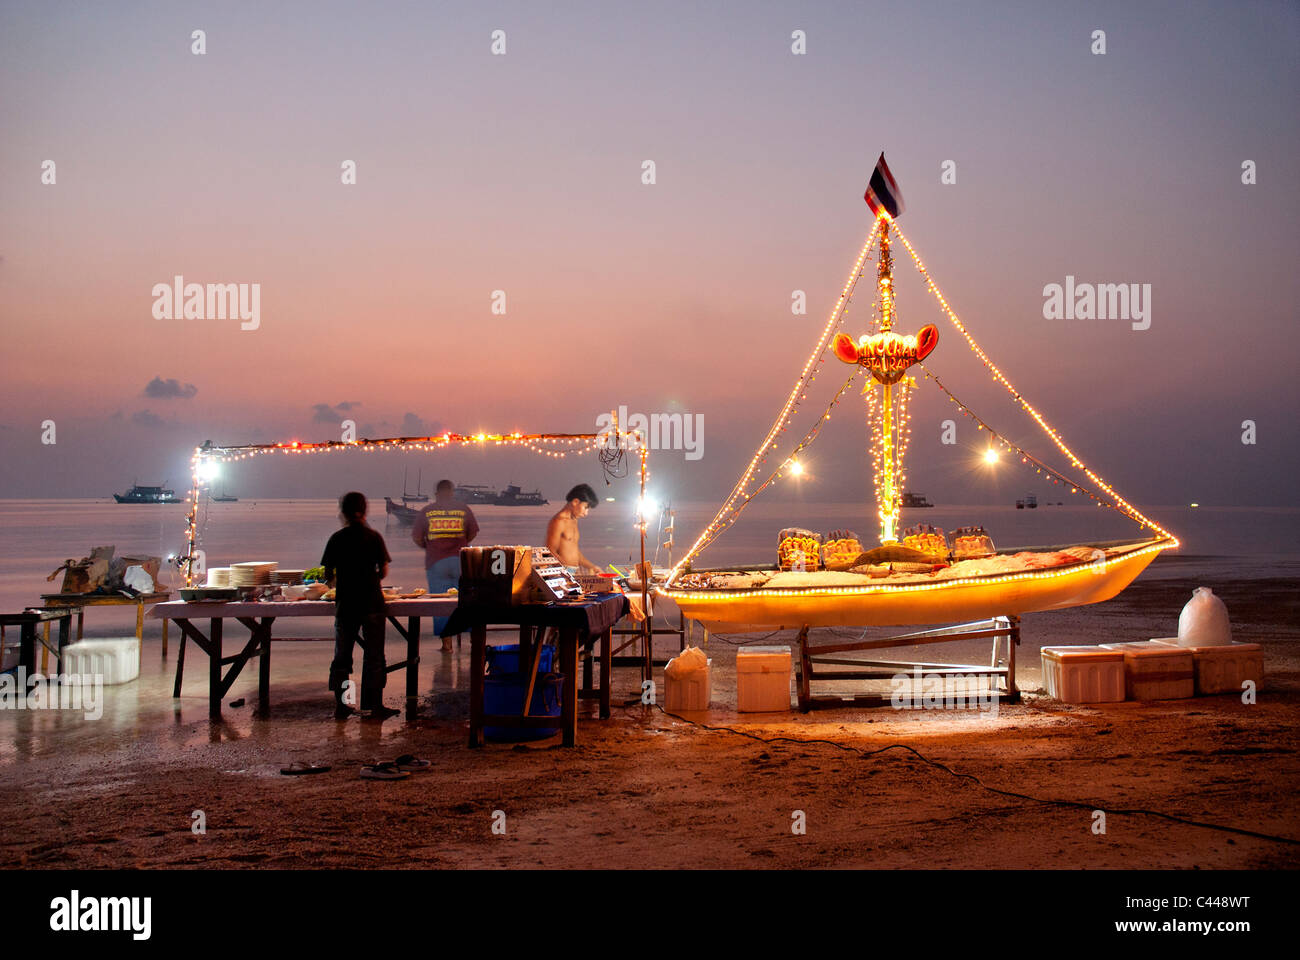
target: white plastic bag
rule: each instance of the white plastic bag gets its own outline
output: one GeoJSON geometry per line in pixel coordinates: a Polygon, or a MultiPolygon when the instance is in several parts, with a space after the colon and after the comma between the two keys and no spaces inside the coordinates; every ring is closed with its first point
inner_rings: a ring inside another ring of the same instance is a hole
{"type": "Polygon", "coordinates": [[[708,661],[704,652],[699,647],[689,646],[665,665],[665,675],[675,680],[680,680],[699,672],[708,671],[708,661]]]}
{"type": "Polygon", "coordinates": [[[138,565],[132,565],[127,568],[123,577],[123,582],[125,586],[130,588],[141,594],[152,594],[155,590],[155,581],[143,567],[138,565]]]}
{"type": "Polygon", "coordinates": [[[1178,634],[1178,644],[1185,647],[1229,645],[1232,641],[1228,613],[1224,604],[1208,587],[1198,587],[1193,591],[1193,595],[1180,614],[1178,634]]]}

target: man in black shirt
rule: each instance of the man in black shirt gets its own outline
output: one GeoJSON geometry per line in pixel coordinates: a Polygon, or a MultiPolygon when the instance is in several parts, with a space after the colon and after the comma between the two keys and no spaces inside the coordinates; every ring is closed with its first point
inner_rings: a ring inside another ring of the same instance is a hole
{"type": "Polygon", "coordinates": [[[381,582],[386,577],[391,560],[382,536],[365,523],[367,503],[363,494],[353,491],[340,498],[340,513],[345,526],[329,538],[321,561],[327,579],[336,589],[335,650],[329,673],[329,688],[335,693],[337,718],[345,718],[353,712],[343,700],[343,687],[352,671],[354,645],[360,642],[363,652],[360,706],[364,717],[383,720],[400,712],[383,706],[382,693],[386,680],[384,601],[381,582]]]}

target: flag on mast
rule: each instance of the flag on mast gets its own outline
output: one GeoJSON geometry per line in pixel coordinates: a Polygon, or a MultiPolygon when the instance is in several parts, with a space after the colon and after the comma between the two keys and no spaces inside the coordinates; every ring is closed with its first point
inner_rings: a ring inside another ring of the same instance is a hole
{"type": "Polygon", "coordinates": [[[863,198],[877,217],[883,212],[888,213],[891,218],[897,218],[904,211],[904,204],[901,192],[887,164],[882,151],[863,198]]]}

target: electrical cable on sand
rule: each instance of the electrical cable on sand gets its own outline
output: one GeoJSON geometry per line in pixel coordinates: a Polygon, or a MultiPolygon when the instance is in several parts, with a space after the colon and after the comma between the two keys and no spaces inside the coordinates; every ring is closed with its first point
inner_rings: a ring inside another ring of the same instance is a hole
{"type": "Polygon", "coordinates": [[[991,786],[973,774],[956,771],[942,762],[930,759],[908,744],[893,743],[874,749],[866,749],[824,738],[802,738],[785,736],[767,737],[730,727],[707,724],[674,714],[655,703],[654,708],[674,720],[714,732],[724,732],[766,744],[787,743],[806,745],[827,745],[865,758],[895,750],[905,751],[921,761],[958,779],[969,780],[984,790],[1001,796],[1044,804],[1094,811],[1099,810],[1109,814],[1149,816],[1185,825],[1290,845],[1300,845],[1300,839],[1269,834],[1238,827],[1199,821],[1143,807],[1127,808],[1108,807],[1100,803],[1041,797],[991,786]]]}

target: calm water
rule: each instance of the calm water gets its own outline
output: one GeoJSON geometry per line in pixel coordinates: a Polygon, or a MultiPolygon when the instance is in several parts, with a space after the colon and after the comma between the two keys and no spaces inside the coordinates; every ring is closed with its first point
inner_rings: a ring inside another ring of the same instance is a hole
{"type": "MultiPolygon", "coordinates": [[[[44,578],[66,558],[81,558],[95,545],[114,544],[119,554],[140,553],[162,555],[183,552],[184,506],[120,505],[110,500],[0,500],[0,610],[15,611],[36,603],[40,593],[58,589],[60,579],[48,585],[44,578]]],[[[1143,576],[1247,577],[1288,575],[1300,555],[1300,508],[1152,508],[1149,513],[1181,538],[1183,546],[1175,559],[1166,554],[1143,576]]],[[[201,514],[201,544],[212,567],[247,560],[275,560],[285,567],[304,568],[317,564],[325,541],[338,524],[333,500],[243,500],[230,504],[210,504],[201,514]]],[[[990,506],[950,507],[905,511],[904,522],[928,522],[947,529],[982,522],[999,547],[1071,543],[1134,537],[1137,527],[1114,512],[1096,506],[1041,506],[1035,511],[990,506]]],[[[784,526],[805,526],[822,532],[851,527],[869,541],[875,529],[863,504],[815,504],[775,500],[752,504],[738,524],[702,555],[701,565],[767,561],[774,557],[777,531],[784,526]]],[[[582,549],[595,562],[622,564],[634,561],[639,548],[628,504],[603,502],[581,525],[582,549]]],[[[556,504],[542,507],[475,507],[482,529],[479,543],[541,543],[556,504]]],[[[424,585],[422,553],[410,539],[409,529],[385,522],[381,497],[375,498],[381,511],[371,519],[386,538],[394,561],[388,583],[407,589],[424,585]]],[[[677,504],[674,557],[680,557],[715,511],[714,503],[677,504]]],[[[652,519],[647,549],[651,559],[667,534],[652,519]]],[[[660,546],[657,562],[667,564],[669,552],[660,546]]]]}

